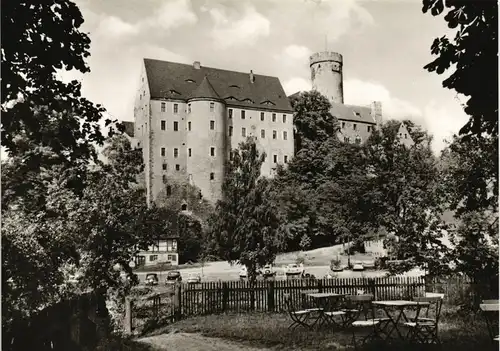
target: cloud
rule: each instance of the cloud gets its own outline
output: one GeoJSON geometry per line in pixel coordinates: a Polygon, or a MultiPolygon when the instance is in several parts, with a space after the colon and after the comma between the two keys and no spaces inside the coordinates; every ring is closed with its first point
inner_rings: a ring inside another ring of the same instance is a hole
{"type": "Polygon", "coordinates": [[[288,96],[297,92],[302,91],[307,91],[311,90],[311,83],[310,81],[303,78],[298,77],[294,77],[284,82],[283,87],[287,96],[288,96]]]}
{"type": "Polygon", "coordinates": [[[218,46],[225,48],[233,46],[245,46],[252,45],[261,37],[267,37],[270,33],[270,21],[264,16],[256,10],[254,6],[247,4],[243,7],[243,15],[236,19],[227,13],[226,8],[222,7],[210,8],[208,12],[214,23],[211,35],[218,46]]]}
{"type": "Polygon", "coordinates": [[[113,16],[104,16],[100,21],[95,34],[102,36],[114,37],[114,38],[131,35],[136,35],[139,31],[139,26],[131,24],[117,17],[113,16]]]}
{"type": "Polygon", "coordinates": [[[164,29],[168,30],[180,27],[186,25],[193,25],[198,22],[198,18],[192,9],[192,5],[190,0],[177,0],[173,1],[167,1],[156,11],[156,15],[153,19],[149,21],[151,26],[159,26],[164,29]]]}
{"type": "Polygon", "coordinates": [[[307,62],[311,53],[312,53],[310,49],[304,46],[296,45],[288,45],[283,51],[284,56],[294,60],[300,61],[302,65],[304,63],[302,62],[307,62]]]}

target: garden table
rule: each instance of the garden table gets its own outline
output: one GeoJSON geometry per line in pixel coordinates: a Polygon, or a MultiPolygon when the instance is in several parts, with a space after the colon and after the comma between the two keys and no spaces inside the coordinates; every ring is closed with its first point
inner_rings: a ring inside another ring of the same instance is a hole
{"type": "MultiPolygon", "coordinates": [[[[497,342],[499,341],[498,330],[498,319],[500,307],[499,303],[484,303],[479,305],[484,315],[486,320],[488,332],[493,343],[497,342]]],[[[488,302],[487,300],[483,302],[488,302]]]]}
{"type": "Polygon", "coordinates": [[[345,296],[344,294],[330,293],[307,293],[306,295],[311,298],[314,302],[316,306],[320,311],[318,318],[313,324],[314,327],[318,321],[321,328],[325,323],[334,327],[339,327],[345,323],[342,319],[342,324],[337,323],[334,318],[336,316],[342,316],[346,313],[335,309],[338,305],[339,300],[345,296]]]}
{"type": "Polygon", "coordinates": [[[387,325],[382,329],[392,328],[387,332],[385,332],[387,340],[389,339],[393,332],[397,333],[400,339],[405,339],[399,330],[400,322],[401,318],[403,318],[405,323],[409,321],[405,313],[405,309],[407,309],[410,307],[417,307],[417,317],[421,307],[427,306],[430,304],[427,302],[421,302],[401,300],[394,300],[392,301],[373,301],[372,304],[377,307],[383,310],[387,317],[387,325]],[[395,310],[395,313],[390,313],[395,310]]]}

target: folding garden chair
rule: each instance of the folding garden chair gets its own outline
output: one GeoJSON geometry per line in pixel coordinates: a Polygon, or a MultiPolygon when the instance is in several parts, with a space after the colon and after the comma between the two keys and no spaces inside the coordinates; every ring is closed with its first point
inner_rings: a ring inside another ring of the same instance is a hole
{"type": "Polygon", "coordinates": [[[361,341],[361,346],[365,344],[367,341],[374,340],[382,341],[381,334],[381,328],[380,330],[381,323],[379,319],[375,318],[375,309],[372,303],[374,297],[370,294],[365,294],[361,295],[352,295],[346,296],[346,305],[343,311],[347,314],[346,319],[346,324],[350,324],[352,331],[352,341],[356,350],[358,346],[356,339],[356,331],[361,329],[368,330],[368,332],[361,341]]]}
{"type": "Polygon", "coordinates": [[[287,312],[291,318],[292,322],[288,328],[293,330],[299,326],[305,327],[309,329],[312,326],[307,323],[312,313],[317,312],[321,312],[321,309],[314,309],[296,310],[290,297],[290,294],[284,294],[286,308],[287,312]]]}
{"type": "Polygon", "coordinates": [[[406,338],[412,343],[433,344],[440,344],[438,336],[438,324],[442,306],[443,296],[435,296],[431,297],[415,297],[413,301],[429,303],[425,306],[421,307],[413,321],[403,323],[409,330],[406,338]],[[423,311],[424,315],[420,315],[423,311]]]}

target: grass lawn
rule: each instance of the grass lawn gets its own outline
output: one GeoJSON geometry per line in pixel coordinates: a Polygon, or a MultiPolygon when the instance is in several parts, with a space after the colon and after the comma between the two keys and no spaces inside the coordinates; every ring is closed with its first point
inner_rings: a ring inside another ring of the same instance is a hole
{"type": "MultiPolygon", "coordinates": [[[[310,331],[298,328],[294,332],[287,329],[290,322],[288,315],[282,314],[250,313],[246,314],[230,314],[203,316],[187,319],[157,330],[149,335],[157,335],[175,330],[188,333],[200,333],[205,336],[218,337],[241,342],[257,347],[267,347],[276,350],[336,350],[351,349],[351,334],[347,332],[338,332],[334,333],[327,331],[310,331]]],[[[486,326],[480,315],[470,314],[460,314],[449,309],[443,310],[439,326],[439,333],[442,346],[441,350],[465,351],[470,350],[486,350],[491,348],[486,326]]],[[[406,348],[390,348],[394,350],[406,350],[406,348]]],[[[425,347],[418,346],[417,350],[425,350],[425,347]]]]}

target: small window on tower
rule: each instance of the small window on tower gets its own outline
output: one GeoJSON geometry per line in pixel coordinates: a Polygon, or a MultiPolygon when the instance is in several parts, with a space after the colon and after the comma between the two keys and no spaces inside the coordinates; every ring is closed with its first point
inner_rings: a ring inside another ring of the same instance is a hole
{"type": "Polygon", "coordinates": [[[213,112],[214,110],[214,103],[212,102],[210,102],[210,112],[213,112]]]}
{"type": "Polygon", "coordinates": [[[260,116],[261,121],[264,121],[265,117],[265,113],[263,111],[262,113],[261,111],[260,116]]]}
{"type": "Polygon", "coordinates": [[[191,113],[191,104],[188,104],[188,113],[191,113]]]}
{"type": "Polygon", "coordinates": [[[161,149],[161,156],[165,156],[166,152],[166,150],[163,146],[161,149]]]}
{"type": "Polygon", "coordinates": [[[286,114],[283,114],[283,123],[286,123],[286,116],[287,118],[286,114]]]}
{"type": "Polygon", "coordinates": [[[176,121],[173,122],[173,127],[174,131],[178,131],[178,122],[176,121]]]}
{"type": "Polygon", "coordinates": [[[180,165],[178,164],[176,164],[176,171],[179,171],[180,169],[180,165]]]}
{"type": "Polygon", "coordinates": [[[407,134],[405,132],[404,137],[406,140],[407,138],[407,134]]]}
{"type": "Polygon", "coordinates": [[[191,121],[189,121],[188,124],[188,131],[191,131],[191,121]]]}
{"type": "Polygon", "coordinates": [[[214,180],[214,174],[212,171],[210,174],[210,180],[214,180]]]}
{"type": "Polygon", "coordinates": [[[162,180],[165,184],[167,178],[165,174],[163,174],[162,176],[162,180]]]}
{"type": "Polygon", "coordinates": [[[188,150],[188,156],[191,157],[192,155],[192,150],[190,147],[188,150]]]}
{"type": "Polygon", "coordinates": [[[211,120],[210,123],[210,130],[214,130],[215,128],[215,121],[211,120]]]}
{"type": "Polygon", "coordinates": [[[178,148],[174,148],[173,152],[174,158],[177,158],[179,153],[178,152],[178,148]]]}
{"type": "Polygon", "coordinates": [[[229,136],[232,136],[233,134],[233,127],[231,126],[229,126],[229,136]]]}
{"type": "Polygon", "coordinates": [[[161,102],[161,112],[165,112],[165,108],[166,106],[165,102],[161,102]]]}
{"type": "Polygon", "coordinates": [[[174,114],[178,114],[178,105],[176,102],[173,106],[173,110],[174,114]]]}
{"type": "Polygon", "coordinates": [[[265,131],[263,128],[261,131],[261,138],[265,138],[265,131]]]}
{"type": "Polygon", "coordinates": [[[276,122],[276,113],[273,113],[272,116],[272,122],[276,122]]]}
{"type": "Polygon", "coordinates": [[[244,110],[242,110],[241,113],[241,119],[245,119],[246,115],[246,111],[244,110]]]}
{"type": "Polygon", "coordinates": [[[233,116],[233,109],[229,109],[228,112],[228,116],[230,120],[233,116]]]}
{"type": "Polygon", "coordinates": [[[273,162],[276,163],[277,163],[277,155],[273,155],[273,162]]]}
{"type": "Polygon", "coordinates": [[[167,170],[167,164],[165,163],[162,164],[162,169],[165,170],[167,170]]]}
{"type": "Polygon", "coordinates": [[[353,130],[357,130],[357,124],[355,123],[353,123],[353,130]]]}
{"type": "Polygon", "coordinates": [[[210,150],[210,154],[211,156],[215,156],[215,147],[211,147],[210,150]]]}
{"type": "Polygon", "coordinates": [[[181,211],[187,211],[187,204],[182,204],[181,207],[181,211]]]}
{"type": "Polygon", "coordinates": [[[166,121],[162,120],[161,123],[161,130],[166,130],[166,121]]]}

